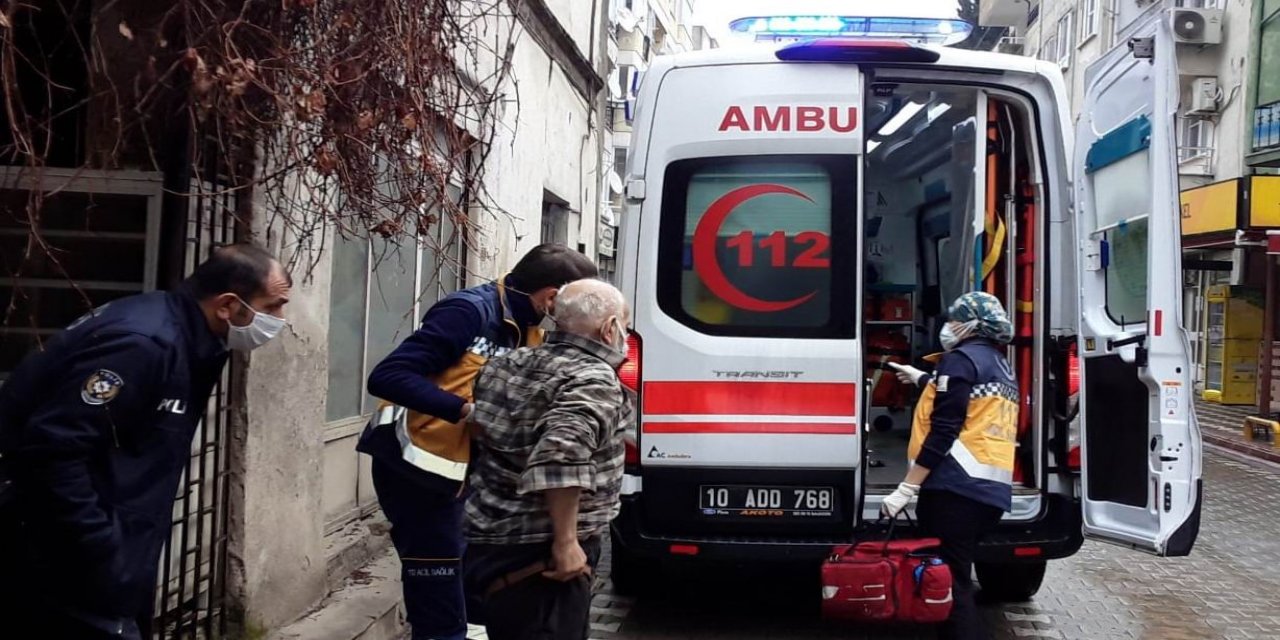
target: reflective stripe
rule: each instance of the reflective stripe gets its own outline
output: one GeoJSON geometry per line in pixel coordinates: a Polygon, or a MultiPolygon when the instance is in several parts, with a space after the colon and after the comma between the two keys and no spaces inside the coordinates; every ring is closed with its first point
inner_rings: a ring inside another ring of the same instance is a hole
{"type": "Polygon", "coordinates": [[[465,480],[468,463],[450,460],[417,447],[412,441],[408,432],[406,412],[402,407],[388,406],[379,411],[379,424],[386,424],[394,420],[397,437],[402,450],[402,456],[405,461],[422,470],[452,480],[460,482],[465,480]]]}
{"type": "Polygon", "coordinates": [[[964,446],[958,437],[951,448],[949,453],[960,465],[967,475],[972,478],[998,482],[1011,485],[1013,480],[1013,469],[1002,469],[996,466],[982,463],[964,446]]]}

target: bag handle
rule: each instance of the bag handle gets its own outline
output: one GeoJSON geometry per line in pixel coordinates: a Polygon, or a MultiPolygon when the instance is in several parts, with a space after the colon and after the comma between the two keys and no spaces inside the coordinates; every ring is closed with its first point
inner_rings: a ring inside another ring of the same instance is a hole
{"type": "MultiPolygon", "coordinates": [[[[882,553],[882,557],[888,557],[889,553],[889,544],[893,539],[894,533],[898,524],[898,517],[895,515],[889,522],[888,530],[883,544],[882,553]]],[[[898,514],[902,516],[911,527],[916,528],[916,523],[904,507],[898,514]]],[[[877,521],[877,523],[882,522],[886,519],[883,513],[877,521]]]]}

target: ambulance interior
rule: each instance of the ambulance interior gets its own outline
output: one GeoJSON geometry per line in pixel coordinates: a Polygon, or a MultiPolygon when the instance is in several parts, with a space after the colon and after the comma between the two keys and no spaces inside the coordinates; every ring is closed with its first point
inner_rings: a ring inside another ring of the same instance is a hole
{"type": "MultiPolygon", "coordinates": [[[[1017,102],[956,85],[875,85],[867,102],[863,237],[864,246],[862,328],[865,374],[870,383],[867,424],[867,486],[888,488],[901,481],[907,469],[907,449],[918,391],[899,383],[887,362],[908,363],[929,371],[927,356],[942,351],[937,337],[950,303],[967,290],[983,289],[1002,298],[1019,335],[1007,354],[1019,377],[1023,399],[1031,397],[1031,296],[1034,280],[1035,193],[1028,187],[1029,145],[1023,108],[1017,102]]],[[[1031,413],[1024,402],[1019,431],[1020,441],[1015,480],[1028,485],[1035,474],[1022,472],[1032,463],[1031,413]]]]}

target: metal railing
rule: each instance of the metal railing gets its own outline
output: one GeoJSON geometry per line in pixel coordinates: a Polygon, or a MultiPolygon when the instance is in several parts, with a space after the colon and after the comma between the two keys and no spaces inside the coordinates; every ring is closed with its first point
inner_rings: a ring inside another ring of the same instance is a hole
{"type": "Polygon", "coordinates": [[[1180,175],[1210,176],[1213,172],[1215,151],[1214,147],[1190,146],[1178,146],[1178,166],[1180,175]]]}
{"type": "MultiPolygon", "coordinates": [[[[237,409],[233,382],[240,373],[234,357],[215,387],[193,439],[189,457],[175,501],[170,536],[163,553],[152,634],[154,640],[213,640],[224,637],[227,631],[226,600],[227,587],[228,497],[230,418],[237,409]]],[[[192,179],[181,233],[181,264],[173,266],[186,275],[207,258],[214,246],[238,241],[243,222],[237,218],[238,192],[227,187],[235,182],[215,152],[206,154],[202,179],[192,179]]]]}
{"type": "Polygon", "coordinates": [[[1280,146],[1280,101],[1257,106],[1254,111],[1252,147],[1254,151],[1280,146]]]}

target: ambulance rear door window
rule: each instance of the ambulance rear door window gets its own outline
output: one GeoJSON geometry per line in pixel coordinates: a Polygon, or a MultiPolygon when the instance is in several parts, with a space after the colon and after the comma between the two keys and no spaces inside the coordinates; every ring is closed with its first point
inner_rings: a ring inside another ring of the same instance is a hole
{"type": "Polygon", "coordinates": [[[668,166],[664,187],[658,274],[658,299],[664,312],[687,326],[709,335],[827,338],[853,337],[854,331],[857,187],[857,155],[775,155],[703,158],[679,161],[668,166]]]}

